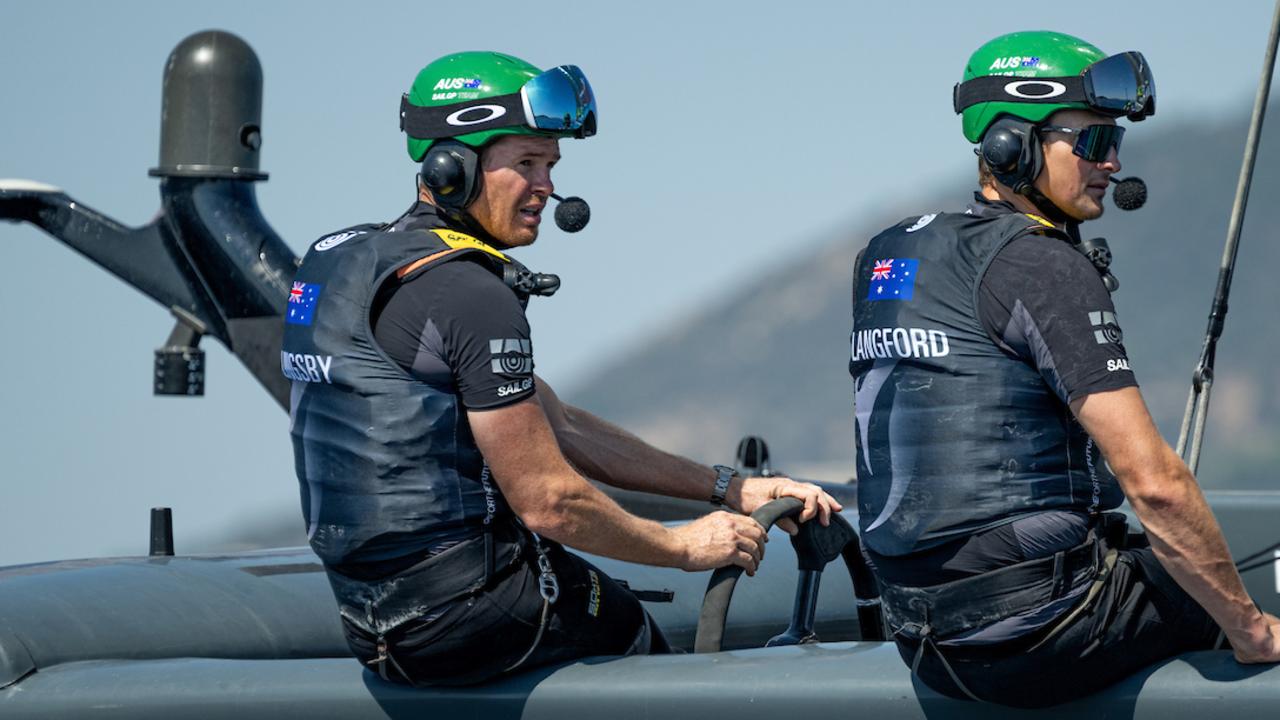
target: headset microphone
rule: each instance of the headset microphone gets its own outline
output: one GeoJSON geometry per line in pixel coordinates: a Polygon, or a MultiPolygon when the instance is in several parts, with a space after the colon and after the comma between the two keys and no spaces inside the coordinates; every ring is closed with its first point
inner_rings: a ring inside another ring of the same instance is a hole
{"type": "Polygon", "coordinates": [[[1113,193],[1113,201],[1118,208],[1126,211],[1140,209],[1147,201],[1147,188],[1144,182],[1140,178],[1134,177],[1118,180],[1113,176],[1109,179],[1118,186],[1113,193]]]}
{"type": "Polygon", "coordinates": [[[586,201],[579,197],[573,196],[564,198],[553,193],[551,197],[559,201],[554,213],[555,224],[564,232],[575,233],[581,230],[588,224],[590,217],[590,209],[586,201]]]}

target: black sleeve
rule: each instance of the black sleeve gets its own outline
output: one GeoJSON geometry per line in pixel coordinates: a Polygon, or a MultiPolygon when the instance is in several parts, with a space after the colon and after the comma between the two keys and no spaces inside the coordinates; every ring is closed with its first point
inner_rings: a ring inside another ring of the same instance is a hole
{"type": "Polygon", "coordinates": [[[1054,237],[1034,234],[1014,239],[994,257],[981,283],[979,294],[979,315],[986,332],[1000,347],[1034,366],[1065,403],[1092,393],[1138,385],[1130,367],[1112,300],[1092,263],[1074,248],[1054,237]]]}
{"type": "Polygon", "coordinates": [[[527,319],[514,294],[493,273],[477,262],[462,258],[433,267],[403,283],[391,283],[375,300],[372,322],[376,341],[396,363],[424,382],[456,392],[467,409],[491,409],[515,403],[534,394],[532,347],[527,319]]]}

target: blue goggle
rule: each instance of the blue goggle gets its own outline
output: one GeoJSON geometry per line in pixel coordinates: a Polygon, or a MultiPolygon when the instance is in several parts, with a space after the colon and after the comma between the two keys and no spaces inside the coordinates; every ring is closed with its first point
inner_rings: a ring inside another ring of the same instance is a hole
{"type": "Polygon", "coordinates": [[[598,113],[594,94],[584,73],[575,65],[563,65],[548,70],[532,78],[523,85],[518,93],[471,100],[434,107],[425,107],[411,104],[407,95],[402,96],[400,112],[400,127],[411,137],[421,139],[437,139],[507,127],[525,127],[550,133],[564,134],[582,138],[596,134],[598,113]]]}

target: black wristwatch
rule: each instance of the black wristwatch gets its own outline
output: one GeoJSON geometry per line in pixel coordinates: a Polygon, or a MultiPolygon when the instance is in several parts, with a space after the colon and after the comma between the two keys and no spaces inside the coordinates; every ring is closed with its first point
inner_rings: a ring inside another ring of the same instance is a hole
{"type": "Polygon", "coordinates": [[[712,467],[717,473],[717,477],[710,500],[711,504],[715,507],[723,507],[725,503],[725,499],[732,478],[738,476],[738,471],[734,468],[723,465],[716,465],[712,467]]]}

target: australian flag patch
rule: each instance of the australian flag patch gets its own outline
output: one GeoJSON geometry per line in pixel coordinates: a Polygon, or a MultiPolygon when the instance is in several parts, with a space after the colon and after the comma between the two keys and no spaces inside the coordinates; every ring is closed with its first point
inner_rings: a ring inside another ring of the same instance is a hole
{"type": "Polygon", "coordinates": [[[890,258],[874,261],[871,274],[869,291],[866,299],[870,301],[889,300],[912,300],[919,259],[900,259],[890,258]]]}
{"type": "Polygon", "coordinates": [[[321,285],[316,283],[307,283],[294,281],[290,292],[285,320],[287,323],[301,325],[312,325],[314,311],[320,295],[321,285]]]}

